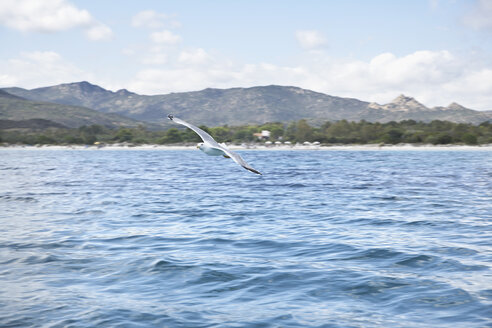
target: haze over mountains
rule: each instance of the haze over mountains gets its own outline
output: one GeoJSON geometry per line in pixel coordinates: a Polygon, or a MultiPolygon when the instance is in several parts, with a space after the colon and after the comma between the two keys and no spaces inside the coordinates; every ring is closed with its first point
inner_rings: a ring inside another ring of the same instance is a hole
{"type": "MultiPolygon", "coordinates": [[[[124,89],[114,92],[86,82],[77,82],[29,90],[20,88],[4,88],[0,98],[0,118],[5,118],[6,98],[10,103],[30,101],[31,106],[35,103],[43,102],[44,106],[37,105],[38,114],[49,109],[48,102],[70,107],[63,107],[71,112],[94,110],[104,115],[112,114],[111,119],[130,117],[132,126],[136,124],[135,120],[160,124],[167,123],[166,114],[171,113],[197,124],[210,126],[229,125],[260,124],[268,122],[288,122],[306,118],[309,122],[316,123],[345,119],[351,121],[363,120],[384,122],[411,119],[418,121],[446,120],[467,123],[480,123],[492,119],[492,111],[481,112],[466,108],[455,103],[445,107],[428,108],[413,98],[400,95],[390,103],[382,105],[349,98],[336,97],[296,87],[271,85],[246,88],[216,89],[206,89],[198,91],[149,96],[136,94],[124,89]],[[21,98],[8,98],[6,94],[14,96],[21,98]]],[[[26,117],[23,119],[38,118],[46,118],[65,125],[56,117],[62,113],[58,111],[52,115],[26,117]]],[[[121,125],[119,121],[112,125],[121,125]]]]}

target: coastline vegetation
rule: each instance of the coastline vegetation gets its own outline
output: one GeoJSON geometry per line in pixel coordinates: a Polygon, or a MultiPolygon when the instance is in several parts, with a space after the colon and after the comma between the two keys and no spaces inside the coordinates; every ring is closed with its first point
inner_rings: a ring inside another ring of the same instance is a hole
{"type": "MultiPolygon", "coordinates": [[[[407,143],[412,144],[459,144],[476,145],[492,143],[492,122],[485,122],[477,125],[444,121],[434,121],[427,123],[408,120],[398,122],[374,123],[365,121],[351,122],[344,120],[333,122],[326,122],[318,127],[311,126],[305,119],[287,124],[281,123],[269,123],[261,125],[200,127],[212,135],[218,142],[241,143],[288,141],[292,143],[316,142],[323,144],[378,144],[382,143],[391,144],[407,143]],[[270,138],[261,140],[253,134],[264,130],[270,131],[270,138]]],[[[173,127],[163,131],[151,131],[144,127],[111,129],[100,125],[91,125],[72,129],[62,128],[32,129],[0,129],[0,143],[29,145],[44,144],[67,145],[67,144],[92,145],[96,143],[112,144],[116,143],[149,144],[177,144],[196,143],[201,141],[195,133],[188,129],[180,129],[173,127]]]]}

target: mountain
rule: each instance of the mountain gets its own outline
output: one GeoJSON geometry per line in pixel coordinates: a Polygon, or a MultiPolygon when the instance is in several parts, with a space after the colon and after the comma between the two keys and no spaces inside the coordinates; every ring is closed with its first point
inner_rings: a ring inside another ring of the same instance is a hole
{"type": "Polygon", "coordinates": [[[434,120],[451,121],[461,123],[479,123],[492,120],[492,112],[488,111],[485,112],[469,109],[456,103],[453,103],[446,107],[438,107],[428,108],[413,98],[404,95],[400,95],[391,102],[384,105],[380,105],[376,103],[369,104],[367,113],[362,117],[367,117],[367,121],[376,120],[381,122],[398,121],[412,119],[412,120],[428,122],[434,120]]]}
{"type": "Polygon", "coordinates": [[[22,98],[9,93],[5,91],[0,89],[0,98],[11,99],[22,99],[22,98]]]}
{"type": "Polygon", "coordinates": [[[73,128],[85,125],[99,124],[110,127],[127,126],[138,126],[141,122],[114,114],[107,114],[91,109],[78,106],[74,106],[45,102],[27,100],[15,95],[12,95],[4,91],[0,90],[0,119],[4,128],[23,128],[30,127],[34,128],[49,127],[69,127],[73,128]]]}
{"type": "Polygon", "coordinates": [[[334,121],[344,119],[356,121],[360,120],[385,122],[412,119],[418,121],[447,120],[457,122],[478,123],[492,119],[492,113],[477,111],[455,104],[445,107],[428,108],[413,98],[401,95],[388,104],[381,105],[350,98],[336,97],[296,87],[271,85],[246,88],[216,89],[206,89],[198,91],[149,96],[136,94],[124,89],[114,92],[86,82],[77,82],[29,90],[18,88],[6,88],[2,90],[14,95],[36,101],[46,101],[62,104],[88,107],[104,113],[115,113],[138,120],[162,124],[167,121],[166,116],[170,113],[195,123],[211,126],[226,125],[260,124],[267,122],[286,122],[303,119],[315,124],[327,121],[334,121]]]}
{"type": "Polygon", "coordinates": [[[4,90],[15,95],[38,101],[47,101],[65,104],[89,107],[105,113],[116,113],[139,120],[162,123],[167,121],[167,114],[172,113],[179,117],[211,126],[229,124],[229,125],[254,124],[277,121],[291,121],[305,118],[312,119],[321,118],[335,120],[343,119],[348,115],[355,118],[357,112],[366,107],[368,103],[354,99],[334,97],[319,93],[294,87],[271,86],[247,88],[217,89],[207,89],[199,91],[150,96],[136,94],[123,89],[116,92],[109,91],[87,82],[80,82],[28,90],[17,88],[8,88],[4,90]]]}
{"type": "Polygon", "coordinates": [[[376,103],[371,103],[368,107],[372,109],[378,110],[379,109],[391,112],[400,112],[413,113],[417,112],[428,111],[429,109],[425,106],[413,98],[412,97],[408,97],[402,94],[389,103],[384,105],[380,105],[376,103]]]}
{"type": "Polygon", "coordinates": [[[61,124],[54,122],[50,120],[42,119],[32,119],[22,120],[16,121],[18,120],[6,120],[0,119],[0,130],[7,129],[24,129],[37,130],[41,130],[49,128],[68,128],[61,124]]]}

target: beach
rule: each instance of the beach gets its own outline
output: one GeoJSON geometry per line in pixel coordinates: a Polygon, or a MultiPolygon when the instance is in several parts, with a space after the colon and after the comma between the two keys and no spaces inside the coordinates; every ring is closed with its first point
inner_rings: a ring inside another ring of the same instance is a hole
{"type": "MultiPolygon", "coordinates": [[[[408,151],[416,150],[421,151],[438,151],[442,150],[449,151],[492,151],[492,144],[478,145],[442,145],[420,144],[399,144],[393,145],[389,144],[343,145],[305,145],[301,144],[289,145],[275,145],[253,144],[246,145],[226,144],[229,149],[234,150],[276,151],[304,151],[308,150],[331,151],[408,151]]],[[[139,145],[120,143],[122,144],[92,145],[10,145],[0,147],[0,151],[10,149],[37,150],[99,150],[193,150],[197,149],[195,145],[167,145],[145,144],[139,145]]]]}

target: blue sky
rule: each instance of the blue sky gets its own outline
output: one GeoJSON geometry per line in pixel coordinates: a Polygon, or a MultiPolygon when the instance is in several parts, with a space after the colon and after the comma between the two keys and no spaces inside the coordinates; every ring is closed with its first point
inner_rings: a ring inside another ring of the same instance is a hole
{"type": "Polygon", "coordinates": [[[447,105],[454,101],[477,110],[492,110],[492,0],[350,1],[224,1],[159,1],[23,0],[3,0],[0,4],[0,37],[3,46],[0,52],[0,87],[16,86],[30,88],[86,80],[111,90],[125,89],[144,94],[153,94],[200,90],[208,87],[223,88],[276,84],[297,86],[333,95],[386,103],[402,93],[414,97],[428,106],[447,105]]]}

